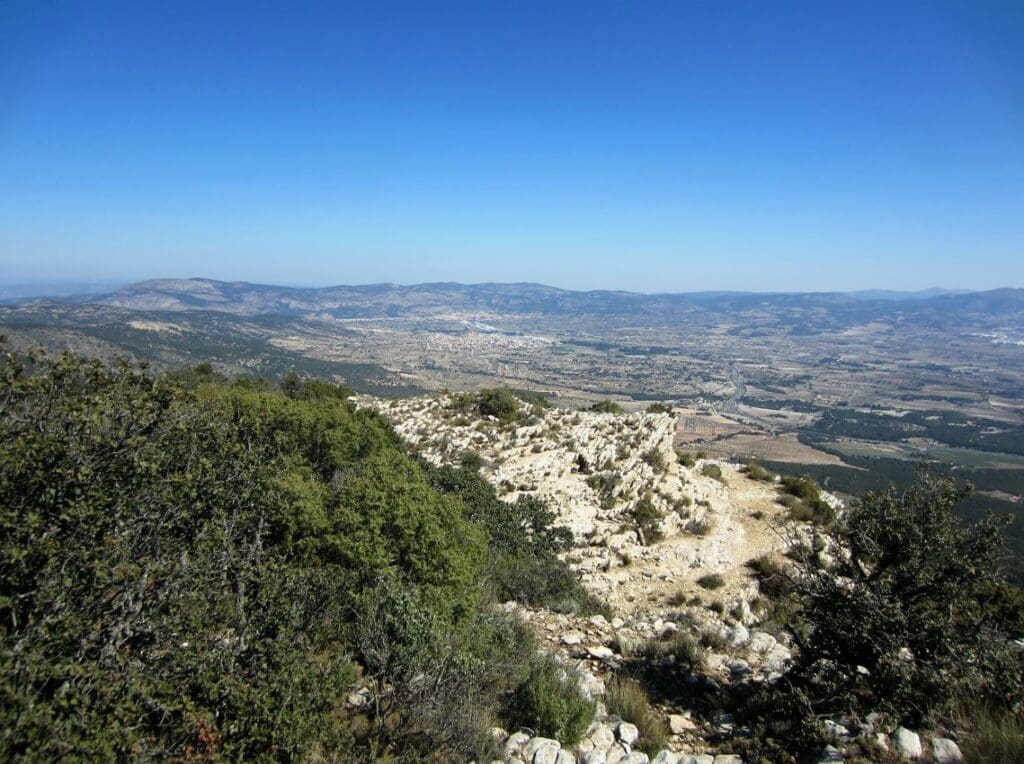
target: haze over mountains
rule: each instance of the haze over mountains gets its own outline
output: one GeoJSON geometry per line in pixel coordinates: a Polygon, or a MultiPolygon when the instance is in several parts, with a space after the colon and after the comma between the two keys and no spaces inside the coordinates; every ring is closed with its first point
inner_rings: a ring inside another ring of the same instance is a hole
{"type": "Polygon", "coordinates": [[[74,300],[142,311],[215,311],[243,315],[315,316],[341,318],[422,317],[469,313],[564,315],[681,316],[692,312],[714,313],[740,311],[756,307],[799,312],[806,309],[824,309],[847,321],[859,321],[900,311],[904,316],[936,321],[949,320],[964,314],[999,314],[1003,319],[1016,320],[1024,317],[1024,290],[1009,288],[976,292],[929,289],[916,292],[873,290],[848,293],[832,292],[790,293],[710,292],[650,294],[609,290],[575,291],[531,283],[499,283],[465,284],[447,282],[406,285],[391,284],[343,285],[320,288],[278,286],[195,278],[149,280],[126,286],[107,294],[79,297],[74,300]]]}

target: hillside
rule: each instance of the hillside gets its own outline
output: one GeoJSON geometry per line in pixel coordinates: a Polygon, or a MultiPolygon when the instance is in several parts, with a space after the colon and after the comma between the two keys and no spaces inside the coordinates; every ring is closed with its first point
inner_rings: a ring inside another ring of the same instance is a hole
{"type": "MultiPolygon", "coordinates": [[[[899,554],[873,557],[883,585],[930,592],[923,608],[897,596],[895,613],[881,617],[867,604],[890,596],[869,581],[852,588],[841,526],[871,514],[848,510],[808,479],[778,478],[755,464],[740,467],[673,449],[675,417],[664,405],[628,415],[608,400],[587,411],[558,410],[540,396],[517,397],[504,388],[388,401],[290,374],[273,390],[260,380],[224,378],[207,364],[159,376],[128,364],[5,354],[0,377],[0,697],[4,723],[0,754],[5,759],[107,759],[492,761],[575,764],[728,764],[807,752],[857,756],[889,746],[908,755],[920,744],[944,761],[959,750],[942,715],[968,686],[999,702],[1013,702],[1021,669],[1011,636],[1024,627],[1024,610],[998,576],[994,524],[963,536],[945,507],[957,494],[942,483],[925,487],[877,531],[844,526],[886,544],[910,531],[899,554]],[[813,684],[862,673],[878,674],[877,697],[843,696],[813,684]],[[852,658],[815,640],[839,627],[830,644],[846,650],[849,629],[870,628],[880,646],[874,653],[855,640],[852,658]],[[913,667],[891,670],[891,656],[911,649],[913,667]],[[796,712],[792,702],[813,702],[818,713],[796,712]],[[918,527],[929,528],[925,546],[914,544],[918,527]],[[831,605],[839,597],[856,597],[846,609],[831,605]],[[975,629],[951,628],[969,616],[975,629]]],[[[899,498],[870,499],[882,510],[899,498]]]]}
{"type": "Polygon", "coordinates": [[[406,286],[391,284],[302,288],[197,279],[165,279],[141,282],[88,301],[136,310],[214,310],[242,315],[329,316],[336,318],[435,317],[472,313],[479,316],[527,314],[547,316],[578,315],[641,316],[678,319],[693,311],[720,314],[748,309],[770,307],[793,319],[807,310],[825,310],[839,322],[850,323],[899,315],[905,320],[940,322],[965,314],[998,314],[1010,322],[1024,316],[1024,289],[1006,289],[969,293],[860,293],[856,295],[833,293],[758,294],[732,293],[650,294],[600,290],[581,292],[534,284],[481,284],[435,283],[406,286]]]}

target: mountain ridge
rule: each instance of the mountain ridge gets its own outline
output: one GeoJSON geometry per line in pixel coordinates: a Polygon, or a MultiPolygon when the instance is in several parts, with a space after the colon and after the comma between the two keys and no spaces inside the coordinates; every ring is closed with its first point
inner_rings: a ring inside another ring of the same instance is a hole
{"type": "Polygon", "coordinates": [[[1024,314],[1024,289],[1007,288],[970,292],[933,289],[907,293],[873,290],[866,292],[703,292],[647,293],[618,290],[572,290],[531,282],[465,284],[457,282],[430,282],[408,285],[389,283],[316,287],[298,287],[198,278],[180,279],[151,279],[122,287],[110,293],[80,297],[74,301],[141,310],[183,311],[188,310],[210,310],[245,315],[323,316],[336,318],[423,317],[455,313],[532,314],[673,314],[700,311],[728,311],[756,306],[794,308],[822,308],[882,314],[899,309],[922,313],[963,309],[984,310],[989,302],[998,310],[1024,314]]]}

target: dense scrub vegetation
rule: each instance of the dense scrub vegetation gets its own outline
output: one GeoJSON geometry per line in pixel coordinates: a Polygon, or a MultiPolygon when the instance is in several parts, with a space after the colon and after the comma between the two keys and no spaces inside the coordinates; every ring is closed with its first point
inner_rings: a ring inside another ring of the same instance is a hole
{"type": "MultiPolygon", "coordinates": [[[[534,648],[521,627],[487,606],[493,599],[510,597],[584,610],[596,608],[556,556],[567,540],[543,504],[523,501],[502,513],[491,489],[469,469],[429,470],[407,454],[382,418],[345,401],[347,391],[322,383],[290,378],[279,392],[256,383],[221,381],[207,366],[179,376],[157,376],[122,362],[111,367],[65,355],[55,359],[4,355],[0,368],[0,759],[365,759],[430,753],[445,759],[486,755],[485,727],[514,707],[516,718],[536,724],[548,710],[530,704],[529,682],[540,682],[534,648]],[[357,679],[373,692],[373,702],[361,707],[346,701],[357,679]]],[[[571,708],[575,727],[588,714],[574,687],[562,684],[548,702],[571,708]]]]}
{"type": "Polygon", "coordinates": [[[957,412],[934,410],[910,411],[899,417],[847,409],[835,408],[826,411],[810,428],[813,433],[830,438],[843,437],[883,441],[898,441],[908,437],[928,438],[950,446],[1024,455],[1024,443],[1020,429],[995,420],[973,417],[957,412]]]}
{"type": "MultiPolygon", "coordinates": [[[[795,568],[787,569],[765,557],[750,563],[798,644],[796,664],[781,681],[743,711],[760,724],[757,743],[770,758],[780,753],[769,744],[779,737],[784,750],[802,750],[822,743],[821,720],[865,716],[872,711],[895,723],[916,727],[927,724],[950,725],[963,708],[973,709],[967,721],[1001,715],[1011,719],[1024,703],[1024,657],[1011,640],[1024,634],[1024,595],[1006,582],[1000,571],[1002,518],[993,516],[967,527],[956,518],[952,509],[965,493],[952,480],[925,475],[908,490],[894,488],[866,495],[846,514],[836,518],[834,533],[844,549],[825,564],[815,548],[796,552],[795,568]]],[[[806,483],[792,482],[793,493],[805,499],[814,492],[806,483]]]]}

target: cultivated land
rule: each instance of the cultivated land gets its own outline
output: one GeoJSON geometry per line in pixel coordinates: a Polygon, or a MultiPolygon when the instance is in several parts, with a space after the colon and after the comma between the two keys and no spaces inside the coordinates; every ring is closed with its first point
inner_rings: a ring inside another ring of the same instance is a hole
{"type": "Polygon", "coordinates": [[[374,286],[298,289],[196,280],[167,280],[143,283],[81,301],[23,303],[0,309],[0,329],[18,346],[40,345],[108,356],[125,353],[171,368],[210,359],[221,371],[274,377],[293,369],[346,383],[362,392],[388,396],[499,386],[542,393],[561,407],[585,407],[606,397],[633,411],[659,400],[679,410],[676,443],[724,459],[761,458],[795,473],[811,471],[841,494],[862,490],[867,475],[903,480],[922,459],[974,481],[988,498],[984,508],[1019,512],[1024,484],[1024,290],[874,300],[845,294],[732,294],[646,295],[618,292],[573,292],[528,284],[374,286]]]}

